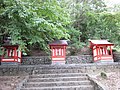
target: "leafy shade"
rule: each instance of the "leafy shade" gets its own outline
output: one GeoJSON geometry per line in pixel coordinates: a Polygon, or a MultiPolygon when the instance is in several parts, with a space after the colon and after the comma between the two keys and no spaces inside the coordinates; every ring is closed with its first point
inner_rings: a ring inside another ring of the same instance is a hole
{"type": "Polygon", "coordinates": [[[1,0],[0,3],[0,27],[0,38],[2,38],[2,36],[8,35],[10,36],[12,40],[11,39],[12,44],[18,44],[20,45],[20,49],[25,50],[26,46],[36,44],[34,43],[38,43],[39,44],[41,49],[47,49],[47,42],[52,40],[55,39],[65,38],[69,38],[69,34],[67,34],[68,30],[66,27],[69,25],[70,21],[70,16],[67,12],[65,8],[61,6],[61,2],[59,2],[56,0],[1,0]]]}
{"type": "MultiPolygon", "coordinates": [[[[71,9],[71,15],[74,21],[73,20],[73,25],[77,30],[77,31],[81,33],[79,37],[76,37],[79,42],[83,42],[84,43],[88,42],[88,39],[107,39],[112,42],[116,45],[119,45],[120,47],[120,40],[119,42],[120,36],[120,12],[118,12],[119,7],[115,8],[114,13],[112,9],[110,13],[110,10],[108,10],[104,2],[102,1],[104,0],[75,0],[71,0],[71,3],[69,8],[71,9]]],[[[76,44],[78,42],[77,40],[76,44]]]]}

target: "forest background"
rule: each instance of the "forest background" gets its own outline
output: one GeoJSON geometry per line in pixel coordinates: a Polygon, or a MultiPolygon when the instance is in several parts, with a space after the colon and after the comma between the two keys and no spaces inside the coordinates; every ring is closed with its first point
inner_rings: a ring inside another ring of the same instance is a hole
{"type": "MultiPolygon", "coordinates": [[[[83,47],[88,47],[89,45],[89,41],[87,40],[94,39],[104,39],[109,41],[115,44],[114,49],[115,50],[120,51],[120,5],[115,5],[112,7],[107,7],[107,6],[104,0],[0,0],[0,45],[1,47],[4,42],[5,37],[10,37],[11,41],[9,42],[14,45],[19,43],[19,49],[22,50],[24,55],[29,54],[31,53],[34,48],[40,51],[44,51],[49,54],[49,48],[48,44],[54,40],[64,39],[68,40],[69,44],[69,48],[73,51],[79,50],[83,47]]],[[[0,53],[2,53],[1,50],[0,53]]]]}

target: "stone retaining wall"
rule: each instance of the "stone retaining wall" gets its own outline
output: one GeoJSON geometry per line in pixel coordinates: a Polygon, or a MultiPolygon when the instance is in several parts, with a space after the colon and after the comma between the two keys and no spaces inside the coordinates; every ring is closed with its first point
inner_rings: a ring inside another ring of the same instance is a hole
{"type": "Polygon", "coordinates": [[[25,65],[36,65],[43,64],[41,65],[47,64],[51,64],[51,61],[50,56],[32,56],[30,57],[23,57],[22,59],[22,63],[20,64],[25,65]]]}
{"type": "Polygon", "coordinates": [[[14,75],[20,75],[18,76],[23,75],[28,75],[32,74],[33,70],[34,70],[34,66],[30,66],[22,65],[18,66],[20,65],[5,65],[7,66],[3,65],[0,65],[0,76],[7,76],[11,75],[9,76],[14,75]]]}
{"type": "Polygon", "coordinates": [[[114,52],[113,53],[113,57],[115,62],[120,62],[120,53],[114,52]]]}
{"type": "Polygon", "coordinates": [[[33,71],[38,70],[38,71],[44,69],[48,70],[46,72],[52,73],[53,72],[57,69],[58,70],[59,68],[60,72],[63,72],[64,70],[72,73],[75,71],[77,72],[78,69],[78,72],[88,73],[92,74],[91,73],[99,72],[103,72],[103,71],[107,72],[111,72],[115,70],[116,71],[117,69],[119,73],[120,71],[120,63],[116,62],[117,63],[101,63],[85,64],[75,64],[77,65],[73,64],[57,65],[58,64],[54,65],[13,65],[15,66],[10,65],[6,66],[0,65],[0,75],[29,75],[33,73],[33,71]]]}
{"type": "MultiPolygon", "coordinates": [[[[50,56],[33,56],[31,57],[23,57],[22,60],[22,65],[37,65],[41,64],[42,65],[47,64],[51,64],[51,60],[50,56]]],[[[91,63],[93,60],[91,55],[80,55],[78,56],[67,56],[66,59],[66,64],[76,64],[87,63],[91,63]]]]}
{"type": "Polygon", "coordinates": [[[83,64],[88,63],[92,63],[93,61],[92,55],[80,55],[78,56],[67,56],[66,59],[66,64],[80,64],[85,63],[83,64]]]}
{"type": "MultiPolygon", "coordinates": [[[[49,64],[51,64],[51,57],[49,56],[31,56],[29,57],[23,57],[22,60],[22,65],[41,65],[39,64],[43,65],[46,64],[44,65],[49,64]]],[[[66,64],[82,64],[89,63],[93,62],[93,58],[92,55],[80,55],[78,56],[67,56],[66,59],[66,64]]],[[[116,62],[120,62],[120,54],[116,53],[113,54],[114,58],[115,63],[116,62]]]]}

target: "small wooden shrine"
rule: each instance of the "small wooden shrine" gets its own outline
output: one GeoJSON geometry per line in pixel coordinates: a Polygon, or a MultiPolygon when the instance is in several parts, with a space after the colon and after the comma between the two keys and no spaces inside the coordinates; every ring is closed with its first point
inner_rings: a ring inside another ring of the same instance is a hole
{"type": "Polygon", "coordinates": [[[52,64],[58,63],[63,64],[65,64],[66,53],[66,49],[67,45],[68,45],[66,40],[57,40],[49,44],[51,51],[52,64]]]}
{"type": "Polygon", "coordinates": [[[90,40],[90,48],[92,49],[94,62],[113,62],[114,61],[113,58],[112,48],[114,44],[109,42],[106,40],[90,40]]]}
{"type": "Polygon", "coordinates": [[[3,45],[3,54],[1,58],[1,62],[17,62],[21,63],[21,51],[19,50],[18,49],[19,46],[17,45],[3,45]]]}
{"type": "Polygon", "coordinates": [[[16,64],[21,63],[22,59],[21,61],[22,52],[18,49],[19,47],[19,45],[13,45],[10,43],[10,39],[8,37],[5,41],[4,39],[4,42],[1,48],[2,50],[1,60],[1,64],[16,64]]]}

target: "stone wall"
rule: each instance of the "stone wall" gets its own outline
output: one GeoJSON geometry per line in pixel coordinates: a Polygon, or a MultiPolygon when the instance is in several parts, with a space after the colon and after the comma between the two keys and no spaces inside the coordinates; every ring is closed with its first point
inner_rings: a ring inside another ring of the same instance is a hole
{"type": "MultiPolygon", "coordinates": [[[[33,56],[31,57],[23,57],[22,60],[22,65],[37,65],[41,64],[42,65],[47,64],[51,64],[51,60],[50,56],[33,56]]],[[[66,59],[66,64],[76,64],[87,63],[91,63],[92,61],[93,60],[91,55],[81,55],[77,56],[67,56],[66,59]]]]}
{"type": "Polygon", "coordinates": [[[30,66],[20,65],[0,65],[0,75],[3,76],[7,76],[11,75],[9,76],[14,75],[28,75],[32,74],[33,70],[34,70],[34,66],[30,66]]]}
{"type": "MultiPolygon", "coordinates": [[[[22,60],[22,65],[41,65],[39,64],[43,65],[46,64],[44,65],[49,64],[51,64],[51,57],[49,56],[31,56],[29,57],[23,57],[22,60]]],[[[66,56],[66,64],[79,64],[92,63],[93,62],[93,58],[92,55],[81,55],[77,56],[66,56]]],[[[118,53],[113,53],[115,63],[116,62],[120,62],[120,54],[118,53]]]]}
{"type": "MultiPolygon", "coordinates": [[[[47,65],[50,64],[51,64],[51,57],[49,56],[31,56],[27,57],[24,57],[23,56],[21,65],[46,65],[47,63],[47,65]]],[[[66,64],[79,64],[92,63],[93,62],[93,58],[92,55],[80,55],[78,56],[67,56],[66,59],[66,64]]],[[[120,54],[118,53],[113,53],[115,63],[116,62],[120,62],[120,54]]]]}
{"type": "Polygon", "coordinates": [[[88,63],[92,63],[93,61],[92,55],[80,55],[78,56],[67,56],[66,59],[66,64],[77,64],[88,63]]]}
{"type": "Polygon", "coordinates": [[[120,53],[117,52],[113,52],[113,57],[115,62],[120,62],[120,53]]]}
{"type": "Polygon", "coordinates": [[[40,72],[45,73],[52,73],[57,71],[62,72],[68,72],[72,73],[74,72],[78,73],[76,72],[81,72],[91,74],[97,72],[113,72],[117,70],[118,70],[119,73],[120,71],[120,63],[116,62],[117,63],[99,63],[83,64],[68,64],[56,65],[58,64],[54,65],[12,65],[14,66],[10,65],[6,66],[4,65],[0,65],[0,75],[8,75],[6,76],[11,75],[28,75],[33,74],[33,71],[36,75],[39,72],[42,73],[40,72]],[[37,72],[35,72],[36,70],[37,72]],[[45,72],[42,72],[43,71],[45,72]]]}
{"type": "Polygon", "coordinates": [[[32,56],[30,57],[23,57],[22,59],[22,63],[20,64],[25,65],[36,65],[43,64],[41,65],[47,64],[51,64],[51,61],[50,56],[32,56]]]}

